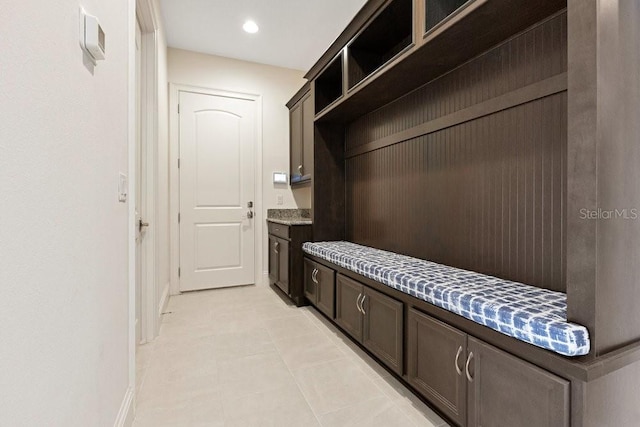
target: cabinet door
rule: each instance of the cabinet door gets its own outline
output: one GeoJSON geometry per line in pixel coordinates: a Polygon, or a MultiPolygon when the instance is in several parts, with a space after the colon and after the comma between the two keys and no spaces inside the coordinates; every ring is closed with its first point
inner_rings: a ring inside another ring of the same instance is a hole
{"type": "Polygon", "coordinates": [[[365,288],[364,295],[361,305],[364,317],[363,338],[362,344],[399,375],[403,375],[403,303],[372,289],[365,288]]]}
{"type": "Polygon", "coordinates": [[[290,182],[292,183],[300,182],[302,175],[302,168],[301,168],[303,160],[302,155],[302,103],[299,102],[293,106],[290,111],[290,182]]]}
{"type": "Polygon", "coordinates": [[[278,285],[287,295],[290,293],[289,284],[289,242],[285,240],[277,238],[278,246],[278,285]]]}
{"type": "Polygon", "coordinates": [[[317,300],[316,304],[317,308],[329,317],[333,319],[335,316],[335,274],[334,270],[318,264],[316,264],[317,273],[315,275],[315,280],[317,288],[317,300]]]}
{"type": "Polygon", "coordinates": [[[315,269],[316,263],[306,258],[304,260],[304,295],[311,304],[316,305],[317,303],[317,286],[312,278],[315,276],[315,269]]]}
{"type": "Polygon", "coordinates": [[[560,427],[569,425],[569,382],[520,359],[506,353],[476,339],[468,337],[469,375],[471,381],[468,386],[468,426],[473,427],[477,426],[508,427],[560,427]]]}
{"type": "Polygon", "coordinates": [[[313,144],[314,140],[314,116],[315,114],[313,100],[310,93],[303,98],[302,103],[302,150],[303,180],[310,180],[313,173],[313,167],[314,157],[313,152],[314,148],[313,144]]]}
{"type": "Polygon", "coordinates": [[[270,283],[276,284],[278,281],[279,257],[278,256],[278,239],[270,234],[269,237],[268,266],[269,272],[269,279],[270,283]]]}
{"type": "Polygon", "coordinates": [[[338,274],[336,282],[336,315],[335,319],[337,324],[360,342],[362,338],[363,320],[363,316],[358,304],[363,295],[363,285],[342,275],[338,274]]]}
{"type": "Polygon", "coordinates": [[[409,309],[407,331],[407,373],[409,382],[425,397],[457,424],[462,425],[466,424],[466,395],[467,381],[463,372],[467,353],[466,344],[468,335],[414,309],[409,309]]]}

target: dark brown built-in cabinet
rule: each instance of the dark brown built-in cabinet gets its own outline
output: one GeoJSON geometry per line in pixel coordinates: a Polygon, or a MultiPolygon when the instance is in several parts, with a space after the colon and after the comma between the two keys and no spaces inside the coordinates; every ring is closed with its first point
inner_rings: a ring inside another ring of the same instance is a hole
{"type": "MultiPolygon", "coordinates": [[[[387,368],[412,388],[452,423],[459,426],[550,427],[570,426],[571,409],[570,380],[498,348],[479,338],[452,325],[458,322],[437,318],[443,314],[443,310],[323,260],[308,255],[305,259],[305,294],[310,302],[387,368]],[[335,308],[327,296],[319,303],[319,292],[335,298],[335,308]]],[[[479,329],[471,331],[490,340],[495,332],[477,333],[483,328],[478,325],[479,329]]],[[[464,319],[459,325],[468,330],[469,321],[464,319]]],[[[556,366],[552,371],[561,372],[564,367],[556,366]]],[[[520,343],[526,351],[531,345],[520,343]]],[[[506,346],[517,353],[520,349],[506,346]]],[[[556,361],[565,359],[557,356],[556,361]]]]}
{"type": "Polygon", "coordinates": [[[403,307],[402,303],[344,276],[338,275],[336,290],[336,323],[358,341],[362,343],[364,347],[375,355],[396,373],[401,374],[403,365],[403,307]]]}
{"type": "Polygon", "coordinates": [[[268,222],[268,266],[269,282],[276,286],[294,302],[298,307],[305,304],[303,285],[303,261],[302,244],[311,238],[311,225],[286,225],[272,222],[268,222]]]}
{"type": "Polygon", "coordinates": [[[314,241],[345,240],[566,293],[568,320],[588,327],[592,349],[586,357],[566,358],[510,338],[312,256],[306,261],[335,271],[335,316],[323,312],[452,422],[464,426],[484,425],[593,427],[602,425],[637,426],[636,397],[640,374],[640,288],[640,222],[635,215],[640,204],[640,144],[636,143],[640,130],[640,2],[583,0],[370,0],[307,74],[314,106],[312,208],[314,241]],[[371,289],[402,304],[402,322],[391,321],[392,305],[381,304],[387,322],[402,326],[402,353],[399,370],[392,366],[391,328],[383,329],[366,346],[367,300],[361,297],[371,289]],[[374,349],[381,336],[384,351],[374,349]]]}
{"type": "Polygon", "coordinates": [[[296,185],[310,182],[313,171],[313,146],[314,118],[315,112],[313,102],[313,98],[310,91],[310,85],[306,84],[288,103],[290,118],[290,185],[296,185]]]}
{"type": "Polygon", "coordinates": [[[495,348],[421,312],[411,308],[408,315],[408,363],[407,380],[441,411],[459,425],[480,426],[538,426],[557,427],[569,425],[569,381],[545,371],[495,348]]]}

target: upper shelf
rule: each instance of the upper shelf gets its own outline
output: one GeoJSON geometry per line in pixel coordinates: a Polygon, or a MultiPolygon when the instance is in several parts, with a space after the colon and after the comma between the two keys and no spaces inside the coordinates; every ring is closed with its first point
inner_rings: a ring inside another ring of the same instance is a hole
{"type": "Polygon", "coordinates": [[[364,30],[351,41],[347,48],[348,74],[347,81],[348,90],[352,88],[407,48],[413,44],[413,21],[412,16],[413,0],[392,0],[387,7],[366,26],[364,30]]]}
{"type": "MultiPolygon", "coordinates": [[[[566,0],[541,0],[522,2],[506,0],[390,0],[370,18],[367,24],[346,44],[347,48],[333,60],[344,57],[345,63],[340,65],[342,83],[340,95],[331,102],[316,109],[316,121],[348,122],[388,103],[449,71],[551,15],[566,8],[566,0]],[[509,19],[497,20],[495,16],[508,16],[509,19]],[[414,19],[414,13],[420,14],[419,19],[414,19]]],[[[318,92],[318,85],[329,68],[325,68],[316,78],[316,96],[318,92]]]]}
{"type": "Polygon", "coordinates": [[[467,0],[428,0],[427,7],[425,9],[425,31],[429,32],[469,1],[467,0]]]}
{"type": "Polygon", "coordinates": [[[343,62],[342,55],[338,55],[323,71],[315,80],[315,112],[322,111],[322,110],[343,96],[343,62]]]}

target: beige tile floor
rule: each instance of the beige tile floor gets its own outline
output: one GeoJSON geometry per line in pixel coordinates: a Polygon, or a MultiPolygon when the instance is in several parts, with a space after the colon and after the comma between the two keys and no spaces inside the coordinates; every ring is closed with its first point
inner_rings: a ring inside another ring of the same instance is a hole
{"type": "Polygon", "coordinates": [[[332,427],[342,426],[393,427],[416,426],[439,427],[447,424],[311,307],[297,308],[287,303],[269,287],[248,286],[183,294],[170,299],[167,312],[163,317],[160,335],[155,342],[138,347],[137,370],[136,427],[188,426],[291,427],[317,426],[332,427]]]}

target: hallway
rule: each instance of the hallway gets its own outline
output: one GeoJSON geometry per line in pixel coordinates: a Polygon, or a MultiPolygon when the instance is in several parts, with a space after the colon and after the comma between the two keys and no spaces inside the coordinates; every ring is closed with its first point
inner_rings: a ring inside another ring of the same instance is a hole
{"type": "Polygon", "coordinates": [[[185,426],[297,426],[392,426],[396,427],[411,426],[439,427],[448,425],[314,310],[287,305],[271,288],[248,286],[183,294],[171,297],[166,313],[163,317],[160,335],[155,341],[138,348],[136,427],[185,426]]]}

